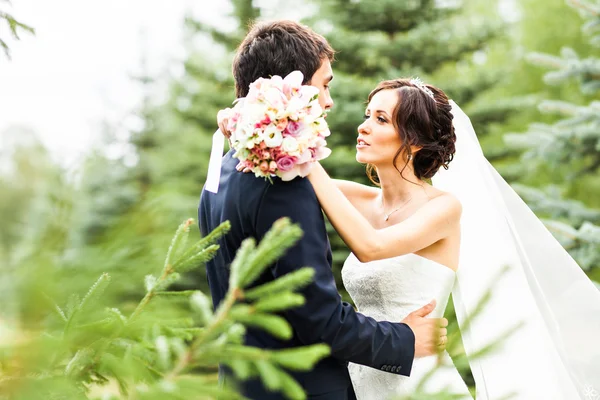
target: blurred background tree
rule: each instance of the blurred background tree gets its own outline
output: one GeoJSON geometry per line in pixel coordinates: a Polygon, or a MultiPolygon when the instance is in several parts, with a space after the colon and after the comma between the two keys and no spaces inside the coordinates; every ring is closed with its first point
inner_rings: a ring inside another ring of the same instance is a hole
{"type": "Polygon", "coordinates": [[[570,252],[584,270],[596,281],[600,280],[600,106],[598,95],[600,91],[600,59],[597,54],[600,43],[600,2],[571,0],[568,4],[580,14],[583,24],[581,30],[587,41],[587,45],[561,47],[559,55],[537,52],[528,55],[528,60],[534,65],[551,69],[543,77],[543,82],[552,87],[568,87],[568,96],[550,97],[539,104],[539,111],[554,116],[551,121],[532,123],[526,133],[505,135],[508,147],[523,151],[520,161],[515,169],[519,171],[521,185],[515,185],[516,189],[538,215],[545,218],[545,223],[550,230],[570,252]]]}
{"type": "MultiPolygon", "coordinates": [[[[7,25],[11,36],[16,40],[20,40],[19,34],[23,31],[33,34],[35,34],[35,30],[31,27],[15,19],[12,14],[6,11],[7,5],[10,6],[11,4],[10,0],[0,0],[0,5],[3,7],[0,7],[0,24],[4,21],[7,25]]],[[[6,39],[0,36],[0,47],[3,51],[6,57],[10,59],[10,49],[6,39]]]]}

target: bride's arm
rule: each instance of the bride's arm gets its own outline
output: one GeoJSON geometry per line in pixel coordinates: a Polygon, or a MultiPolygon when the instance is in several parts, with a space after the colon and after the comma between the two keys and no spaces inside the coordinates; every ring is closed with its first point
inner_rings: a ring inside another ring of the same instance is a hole
{"type": "Polygon", "coordinates": [[[382,229],[375,229],[370,224],[353,206],[333,182],[321,165],[316,163],[308,177],[316,193],[321,206],[339,235],[361,262],[365,262],[397,256],[416,252],[450,235],[460,219],[462,209],[457,199],[450,195],[441,195],[431,200],[410,217],[398,224],[382,229]]]}
{"type": "Polygon", "coordinates": [[[362,200],[372,196],[376,196],[378,192],[378,189],[354,182],[345,180],[335,179],[330,179],[348,200],[350,201],[355,208],[359,208],[357,206],[360,202],[362,200]]]}

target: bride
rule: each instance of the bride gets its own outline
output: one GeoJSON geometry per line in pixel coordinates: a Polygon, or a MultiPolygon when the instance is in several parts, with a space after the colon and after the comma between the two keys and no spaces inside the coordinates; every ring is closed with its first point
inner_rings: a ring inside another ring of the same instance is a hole
{"type": "MultiPolygon", "coordinates": [[[[381,83],[371,92],[363,123],[358,128],[356,161],[369,165],[370,178],[381,188],[375,188],[348,181],[336,181],[338,190],[319,164],[309,176],[322,207],[337,231],[353,252],[346,261],[342,270],[344,285],[360,312],[379,320],[393,320],[406,315],[427,299],[435,298],[438,303],[432,317],[442,317],[455,280],[455,273],[459,265],[461,204],[455,196],[429,185],[425,180],[430,179],[440,167],[447,167],[454,154],[456,137],[452,123],[451,106],[445,94],[439,89],[425,86],[416,81],[398,79],[381,83]]],[[[358,399],[387,399],[395,395],[414,393],[418,384],[440,361],[437,356],[415,359],[410,378],[391,374],[360,365],[349,364],[350,375],[358,399]]],[[[446,388],[461,398],[471,398],[466,385],[452,363],[447,353],[443,353],[444,366],[436,369],[424,389],[432,393],[446,388]]]]}
{"type": "MultiPolygon", "coordinates": [[[[344,285],[360,311],[379,320],[395,320],[433,297],[439,305],[431,317],[441,317],[452,291],[464,344],[476,385],[476,399],[514,398],[519,399],[600,399],[600,293],[567,253],[485,159],[468,117],[439,89],[416,80],[397,79],[382,82],[370,93],[364,121],[358,128],[356,161],[367,164],[371,180],[380,188],[331,179],[320,165],[316,164],[309,177],[322,207],[338,233],[352,251],[342,270],[344,285]],[[499,338],[501,346],[492,352],[477,353],[499,338]],[[477,314],[482,298],[487,299],[482,314],[477,314]]],[[[348,366],[358,400],[384,399],[400,395],[414,395],[418,391],[434,394],[444,389],[463,399],[473,397],[446,352],[439,357],[416,358],[410,378],[354,364],[348,366]]]]}

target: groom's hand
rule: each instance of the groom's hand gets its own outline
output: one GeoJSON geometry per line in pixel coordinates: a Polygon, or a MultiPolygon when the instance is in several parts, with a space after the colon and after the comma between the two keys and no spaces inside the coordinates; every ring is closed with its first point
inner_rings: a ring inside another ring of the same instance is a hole
{"type": "Polygon", "coordinates": [[[217,115],[217,120],[219,128],[222,133],[225,137],[229,139],[231,135],[231,131],[230,133],[227,128],[228,124],[228,120],[227,116],[229,112],[229,109],[223,109],[225,110],[220,110],[217,115]]]}
{"type": "Polygon", "coordinates": [[[444,318],[426,318],[435,308],[437,301],[433,300],[429,304],[409,314],[402,322],[408,325],[415,335],[415,357],[421,357],[433,355],[445,350],[447,342],[447,331],[448,321],[444,318]]]}

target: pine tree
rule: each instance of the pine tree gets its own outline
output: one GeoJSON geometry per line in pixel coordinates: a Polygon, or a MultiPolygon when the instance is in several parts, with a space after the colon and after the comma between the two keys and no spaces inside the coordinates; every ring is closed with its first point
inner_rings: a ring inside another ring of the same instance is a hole
{"type": "Polygon", "coordinates": [[[107,398],[112,383],[117,385],[110,398],[169,399],[194,398],[200,395],[207,398],[243,399],[232,387],[220,387],[214,376],[217,363],[228,365],[239,379],[260,378],[269,389],[282,392],[289,399],[305,399],[303,390],[287,371],[308,370],[329,353],[328,347],[320,344],[286,350],[272,351],[245,346],[243,340],[246,326],[262,329],[281,339],[289,339],[293,333],[290,325],[277,313],[304,304],[304,298],[295,292],[311,281],[314,271],[306,267],[266,284],[246,289],[262,272],[302,236],[301,228],[284,219],[276,222],[258,246],[252,238],[245,241],[232,264],[230,291],[214,313],[209,299],[202,291],[174,291],[168,290],[186,271],[197,268],[213,257],[218,250],[217,240],[229,230],[229,224],[225,223],[193,245],[187,246],[187,239],[193,223],[191,219],[181,225],[174,236],[159,274],[146,276],[144,296],[130,312],[114,307],[102,297],[111,282],[110,274],[103,273],[82,297],[73,292],[64,305],[53,301],[45,294],[55,292],[58,286],[46,269],[30,265],[40,278],[46,278],[40,283],[31,276],[19,275],[28,291],[20,292],[19,302],[24,309],[36,309],[36,314],[21,314],[19,319],[2,322],[3,335],[0,340],[2,372],[0,382],[0,398],[20,400],[53,399],[76,399],[100,396],[107,398]],[[182,311],[181,301],[192,306],[182,311]]]}
{"type": "MultiPolygon", "coordinates": [[[[564,47],[559,56],[534,52],[529,58],[533,64],[553,69],[543,77],[548,85],[558,85],[578,81],[581,94],[593,100],[586,105],[557,100],[545,100],[538,106],[541,112],[561,116],[557,122],[532,124],[525,134],[508,134],[505,139],[508,145],[523,151],[523,164],[536,173],[536,179],[542,179],[547,187],[543,189],[534,189],[523,186],[515,186],[534,210],[547,218],[547,226],[592,278],[600,280],[600,207],[598,199],[600,192],[600,103],[597,99],[600,92],[600,59],[597,53],[580,55],[572,48],[564,47]]],[[[567,3],[578,10],[585,19],[583,30],[589,36],[591,48],[596,50],[600,44],[599,26],[600,20],[600,2],[572,0],[567,3]]]]}
{"type": "MultiPolygon", "coordinates": [[[[19,35],[20,31],[24,31],[35,35],[35,29],[25,24],[20,22],[14,18],[11,14],[4,10],[0,9],[0,24],[4,20],[8,26],[10,32],[12,36],[16,41],[20,39],[19,35]]],[[[11,56],[9,46],[5,39],[0,38],[0,47],[4,52],[5,55],[9,60],[11,56]]],[[[0,0],[0,2],[10,5],[11,4],[10,0],[0,0]]]]}

